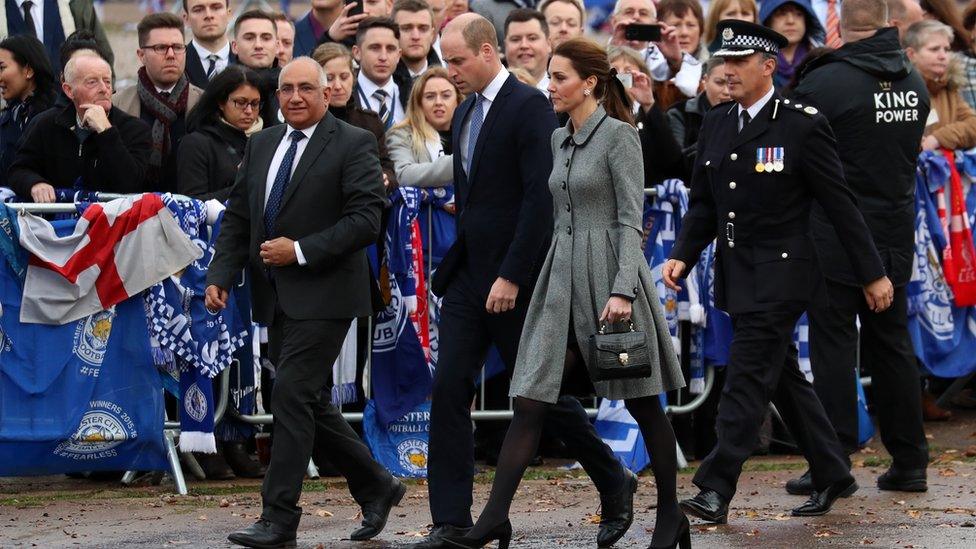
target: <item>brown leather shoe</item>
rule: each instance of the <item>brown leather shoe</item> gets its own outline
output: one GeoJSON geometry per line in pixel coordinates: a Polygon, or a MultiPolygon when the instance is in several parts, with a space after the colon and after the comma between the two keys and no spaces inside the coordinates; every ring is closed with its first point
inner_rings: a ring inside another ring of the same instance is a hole
{"type": "Polygon", "coordinates": [[[952,418],[952,414],[951,411],[943,409],[938,405],[934,396],[930,394],[927,390],[922,390],[922,403],[923,419],[926,421],[946,421],[952,418]]]}

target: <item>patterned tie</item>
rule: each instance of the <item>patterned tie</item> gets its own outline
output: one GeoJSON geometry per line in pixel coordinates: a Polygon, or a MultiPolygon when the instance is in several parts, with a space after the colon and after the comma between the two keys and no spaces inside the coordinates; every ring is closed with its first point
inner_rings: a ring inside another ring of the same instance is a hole
{"type": "Polygon", "coordinates": [[[276,237],[275,227],[278,214],[281,208],[284,194],[291,177],[293,165],[299,141],[307,137],[301,131],[295,130],[290,135],[291,143],[284,156],[275,178],[270,194],[267,200],[264,215],[266,237],[270,239],[276,237]]]}
{"type": "Polygon", "coordinates": [[[748,125],[751,121],[751,117],[747,111],[743,110],[740,115],[741,123],[739,129],[740,134],[747,124],[748,125]]]}
{"type": "Polygon", "coordinates": [[[471,112],[469,120],[469,130],[467,146],[467,172],[470,176],[476,145],[484,121],[483,100],[482,94],[476,94],[474,105],[471,112]]]}
{"type": "Polygon", "coordinates": [[[209,61],[209,65],[206,72],[206,76],[208,80],[212,79],[215,74],[216,65],[219,58],[216,54],[211,54],[207,56],[207,60],[209,61]]]}
{"type": "Polygon", "coordinates": [[[839,18],[837,14],[837,0],[827,0],[826,35],[825,45],[832,48],[838,48],[842,46],[842,42],[839,30],[839,18]]]}
{"type": "Polygon", "coordinates": [[[386,130],[389,130],[392,124],[392,113],[393,109],[388,108],[387,101],[389,95],[384,89],[378,89],[372,94],[373,98],[380,104],[378,115],[386,130]]]}
{"type": "Polygon", "coordinates": [[[31,12],[34,2],[30,0],[26,0],[22,5],[24,20],[26,24],[28,34],[36,38],[37,36],[35,22],[31,12]]]}

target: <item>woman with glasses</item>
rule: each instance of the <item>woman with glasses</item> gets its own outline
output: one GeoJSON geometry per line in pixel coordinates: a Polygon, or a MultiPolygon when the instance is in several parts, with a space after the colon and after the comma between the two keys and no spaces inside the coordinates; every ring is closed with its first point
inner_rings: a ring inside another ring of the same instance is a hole
{"type": "Polygon", "coordinates": [[[207,87],[198,104],[187,116],[188,133],[182,141],[178,157],[177,182],[178,193],[203,200],[216,199],[222,201],[228,197],[236,176],[237,169],[242,160],[248,137],[263,128],[261,113],[263,99],[259,91],[260,80],[252,70],[239,65],[229,67],[214,77],[207,87]]]}

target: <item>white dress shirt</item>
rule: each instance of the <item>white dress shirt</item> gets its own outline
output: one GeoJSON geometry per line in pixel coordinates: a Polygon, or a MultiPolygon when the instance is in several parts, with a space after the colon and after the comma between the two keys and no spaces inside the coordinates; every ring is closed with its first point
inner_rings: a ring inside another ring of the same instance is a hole
{"type": "Polygon", "coordinates": [[[230,47],[229,42],[225,43],[224,47],[217,51],[213,52],[199,44],[194,38],[189,44],[197,51],[205,74],[209,66],[208,56],[213,54],[217,55],[214,74],[219,73],[225,69],[229,63],[230,47]]]}
{"type": "MultiPolygon", "coordinates": [[[[33,4],[30,11],[34,21],[35,30],[37,39],[43,43],[44,42],[43,25],[44,12],[43,8],[44,0],[32,0],[33,4]]],[[[16,0],[17,8],[22,17],[23,15],[23,5],[26,0],[16,0]]]]}
{"type": "Polygon", "coordinates": [[[756,117],[773,96],[775,90],[773,86],[770,86],[770,88],[763,97],[747,108],[745,108],[739,103],[738,110],[739,123],[741,124],[741,113],[744,111],[748,112],[750,120],[755,120],[756,117]]]}
{"type": "MultiPolygon", "coordinates": [[[[290,136],[295,129],[289,125],[286,125],[286,131],[274,154],[267,174],[265,194],[264,198],[266,206],[272,190],[276,176],[291,142],[290,136]]],[[[298,141],[295,158],[292,163],[290,177],[293,176],[303,154],[318,124],[318,123],[300,131],[307,137],[298,141]]],[[[307,263],[297,240],[294,243],[298,264],[305,266],[307,263]]]]}
{"type": "MultiPolygon", "coordinates": [[[[510,75],[508,69],[502,68],[480,94],[482,98],[483,117],[486,118],[495,98],[510,75]]],[[[469,131],[470,127],[470,117],[474,109],[473,104],[467,118],[462,125],[459,144],[461,150],[457,151],[461,156],[462,166],[467,167],[469,160],[467,156],[469,131]]]]}
{"type": "Polygon", "coordinates": [[[547,97],[549,97],[549,93],[548,89],[550,82],[550,78],[547,72],[543,74],[542,78],[536,83],[535,87],[543,93],[547,97]]]}
{"type": "Polygon", "coordinates": [[[435,40],[432,45],[432,49],[436,52],[439,60],[441,61],[442,65],[446,67],[446,63],[444,63],[441,47],[440,34],[438,33],[435,38],[435,40]]]}
{"type": "Polygon", "coordinates": [[[376,84],[365,75],[364,71],[360,70],[357,80],[361,102],[366,101],[362,106],[378,114],[380,111],[380,102],[372,95],[379,89],[383,89],[387,94],[387,98],[388,108],[393,107],[393,125],[397,124],[405,119],[405,113],[401,105],[399,95],[399,88],[391,76],[383,86],[376,84]]]}
{"type": "Polygon", "coordinates": [[[418,71],[414,71],[407,65],[408,72],[411,78],[416,78],[423,74],[430,67],[425,57],[423,67],[418,71]]]}

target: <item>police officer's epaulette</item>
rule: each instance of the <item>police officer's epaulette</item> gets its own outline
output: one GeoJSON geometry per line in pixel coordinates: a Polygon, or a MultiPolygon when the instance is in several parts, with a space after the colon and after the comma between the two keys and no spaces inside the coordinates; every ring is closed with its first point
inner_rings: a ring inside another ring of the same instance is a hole
{"type": "Polygon", "coordinates": [[[800,112],[808,116],[812,116],[818,114],[819,111],[815,107],[795,102],[789,99],[783,99],[781,103],[792,111],[800,112]]]}

